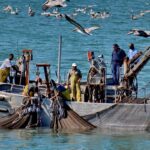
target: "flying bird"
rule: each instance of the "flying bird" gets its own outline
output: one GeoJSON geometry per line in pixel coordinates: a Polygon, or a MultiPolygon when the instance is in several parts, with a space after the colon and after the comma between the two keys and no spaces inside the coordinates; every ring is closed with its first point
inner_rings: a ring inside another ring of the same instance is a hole
{"type": "Polygon", "coordinates": [[[91,35],[90,32],[92,32],[92,31],[97,29],[100,27],[94,26],[95,27],[85,28],[81,26],[81,25],[71,18],[69,16],[65,15],[65,19],[76,27],[73,31],[76,31],[83,34],[91,35]]]}
{"type": "MultiPolygon", "coordinates": [[[[97,26],[92,26],[94,27],[84,28],[84,29],[86,33],[86,34],[91,35],[92,35],[91,32],[95,30],[101,28],[97,26]]],[[[82,31],[77,28],[76,28],[72,31],[76,31],[83,34],[83,32],[80,32],[82,31]]]]}
{"type": "Polygon", "coordinates": [[[128,34],[132,34],[136,36],[141,36],[146,38],[150,36],[150,31],[146,31],[137,29],[133,29],[129,31],[128,34]]]}
{"type": "Polygon", "coordinates": [[[42,9],[45,11],[50,8],[55,7],[65,7],[68,5],[64,2],[67,0],[48,0],[42,5],[42,9]]]}

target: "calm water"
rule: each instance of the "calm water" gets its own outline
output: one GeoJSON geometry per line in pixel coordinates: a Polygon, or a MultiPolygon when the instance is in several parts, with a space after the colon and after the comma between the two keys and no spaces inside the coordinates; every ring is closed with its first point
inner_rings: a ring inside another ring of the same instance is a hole
{"type": "MultiPolygon", "coordinates": [[[[71,0],[67,7],[60,10],[61,12],[71,14],[77,8],[81,8],[91,6],[94,11],[101,11],[105,10],[110,12],[111,16],[109,18],[101,19],[91,19],[87,12],[86,14],[79,13],[75,18],[79,23],[86,27],[97,25],[102,29],[94,31],[92,36],[88,36],[73,32],[74,26],[69,23],[64,19],[57,19],[53,17],[45,17],[40,15],[41,11],[41,5],[45,0],[36,1],[38,0],[0,0],[0,61],[7,57],[8,53],[14,53],[16,58],[20,55],[22,49],[32,49],[34,57],[31,77],[34,78],[35,70],[35,63],[50,63],[52,66],[52,78],[55,78],[55,70],[57,70],[57,62],[58,40],[59,35],[62,35],[63,39],[62,54],[62,80],[64,75],[70,67],[73,62],[77,63],[83,74],[83,79],[86,79],[86,76],[89,65],[87,59],[87,51],[90,50],[94,51],[97,55],[104,54],[106,60],[110,62],[113,43],[117,43],[127,52],[129,43],[133,42],[138,50],[143,50],[150,45],[150,38],[136,37],[132,35],[127,35],[128,31],[133,28],[137,28],[146,30],[150,30],[150,13],[136,20],[130,20],[131,13],[136,14],[140,13],[141,10],[150,10],[150,1],[148,0],[97,0],[71,0]],[[19,15],[11,15],[2,11],[3,7],[9,4],[19,9],[19,15]],[[29,3],[37,13],[34,17],[29,17],[27,14],[29,3]]],[[[46,149],[79,150],[87,150],[85,149],[94,150],[101,149],[114,150],[118,149],[123,150],[138,150],[149,149],[150,145],[150,133],[117,133],[103,132],[98,130],[82,133],[83,132],[73,133],[64,133],[56,134],[47,129],[40,129],[38,130],[0,130],[0,149],[46,149]]],[[[149,62],[139,75],[138,78],[140,86],[143,86],[149,80],[150,64],[149,62]]],[[[110,65],[108,65],[108,69],[110,69],[110,65]]]]}
{"type": "Polygon", "coordinates": [[[98,129],[91,131],[81,132],[65,132],[55,133],[51,131],[48,129],[37,129],[35,130],[9,130],[11,131],[4,130],[0,130],[0,149],[22,150],[30,149],[41,150],[49,150],[47,149],[56,150],[108,150],[148,150],[150,146],[150,133],[146,133],[142,132],[140,134],[135,132],[135,133],[120,132],[108,131],[99,131],[98,129]]]}

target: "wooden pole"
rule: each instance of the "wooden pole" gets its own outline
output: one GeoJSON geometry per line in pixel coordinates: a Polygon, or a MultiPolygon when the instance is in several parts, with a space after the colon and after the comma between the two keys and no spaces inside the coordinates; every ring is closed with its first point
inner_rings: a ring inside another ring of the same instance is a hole
{"type": "Polygon", "coordinates": [[[49,79],[49,75],[47,70],[47,66],[43,66],[44,68],[45,77],[46,81],[47,89],[48,96],[50,99],[50,90],[49,79]]]}
{"type": "Polygon", "coordinates": [[[62,82],[60,81],[61,79],[60,73],[61,65],[61,58],[62,44],[62,36],[60,34],[59,39],[59,43],[58,56],[58,68],[57,73],[58,83],[62,82]]]}
{"type": "Polygon", "coordinates": [[[29,61],[27,61],[26,64],[26,85],[30,84],[29,83],[29,61]]]}

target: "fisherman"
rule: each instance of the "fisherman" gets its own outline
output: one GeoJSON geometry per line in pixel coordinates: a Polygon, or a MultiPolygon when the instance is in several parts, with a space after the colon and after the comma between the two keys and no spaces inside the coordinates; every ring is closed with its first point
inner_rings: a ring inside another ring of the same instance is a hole
{"type": "Polygon", "coordinates": [[[129,46],[128,57],[130,61],[137,53],[137,50],[135,48],[133,43],[130,43],[129,46]]]}
{"type": "Polygon", "coordinates": [[[111,59],[112,64],[112,68],[113,82],[114,85],[119,85],[120,70],[120,66],[121,67],[126,56],[126,55],[125,51],[120,48],[118,44],[113,44],[112,61],[111,59]]]}
{"type": "Polygon", "coordinates": [[[37,75],[35,79],[35,82],[37,86],[43,85],[42,84],[42,78],[38,75],[40,74],[35,74],[37,75]]]}
{"type": "Polygon", "coordinates": [[[26,67],[26,62],[25,57],[23,54],[16,62],[17,67],[18,65],[19,70],[20,71],[16,72],[15,79],[15,84],[17,84],[26,85],[25,80],[25,67],[26,69],[25,65],[26,67]]]}
{"type": "Polygon", "coordinates": [[[9,54],[9,57],[6,59],[4,61],[0,67],[0,82],[6,82],[7,80],[8,75],[9,77],[11,67],[13,67],[11,61],[13,60],[14,56],[13,54],[9,54]]]}
{"type": "Polygon", "coordinates": [[[80,85],[80,81],[82,77],[81,71],[77,68],[77,64],[76,63],[72,63],[72,68],[69,72],[68,77],[68,84],[70,80],[71,86],[71,94],[72,100],[77,100],[79,103],[81,100],[81,92],[80,85]]]}

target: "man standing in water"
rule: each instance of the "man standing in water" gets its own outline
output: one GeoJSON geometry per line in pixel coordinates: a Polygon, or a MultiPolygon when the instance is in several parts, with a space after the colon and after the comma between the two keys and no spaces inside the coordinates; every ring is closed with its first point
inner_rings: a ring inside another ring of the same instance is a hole
{"type": "Polygon", "coordinates": [[[81,100],[81,92],[80,85],[80,81],[82,77],[81,71],[77,68],[77,64],[75,63],[72,64],[72,68],[69,72],[68,77],[68,84],[70,80],[71,88],[71,96],[73,100],[77,100],[79,103],[81,100]]]}
{"type": "Polygon", "coordinates": [[[111,59],[112,64],[112,68],[113,82],[114,85],[119,85],[120,70],[120,66],[121,67],[126,56],[126,52],[125,54],[124,50],[120,49],[119,45],[117,44],[113,44],[112,61],[111,59]]]}

